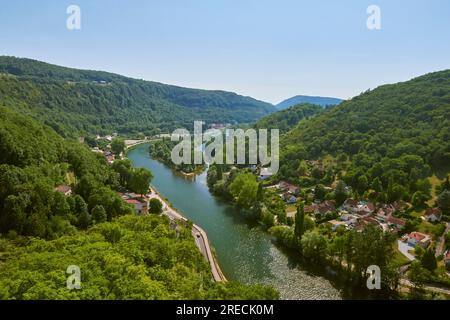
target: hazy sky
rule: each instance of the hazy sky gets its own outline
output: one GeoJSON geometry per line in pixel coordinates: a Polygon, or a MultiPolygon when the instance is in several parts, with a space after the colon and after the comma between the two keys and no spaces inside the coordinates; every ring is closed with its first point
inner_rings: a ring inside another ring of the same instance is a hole
{"type": "Polygon", "coordinates": [[[450,1],[446,0],[339,0],[312,0],[308,1],[294,0],[115,0],[38,0],[0,0],[0,54],[32,58],[65,66],[109,71],[133,77],[190,87],[228,90],[274,103],[297,94],[330,96],[348,98],[382,84],[403,81],[425,73],[450,68],[450,1]],[[71,3],[81,7],[81,30],[68,30],[66,9],[71,3]],[[367,7],[372,4],[378,5],[381,10],[381,30],[367,30],[367,7]]]}

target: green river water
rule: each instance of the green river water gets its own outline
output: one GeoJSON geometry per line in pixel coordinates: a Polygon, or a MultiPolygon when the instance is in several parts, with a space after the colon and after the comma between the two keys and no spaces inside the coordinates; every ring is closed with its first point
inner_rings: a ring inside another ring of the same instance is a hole
{"type": "Polygon", "coordinates": [[[282,299],[342,299],[341,292],[323,277],[311,274],[297,264],[295,260],[272,243],[269,235],[257,226],[250,226],[231,205],[221,202],[211,195],[206,184],[206,171],[192,181],[174,174],[172,170],[150,157],[148,144],[143,144],[129,151],[127,155],[135,167],[143,167],[151,170],[154,176],[152,185],[165,197],[186,217],[203,228],[207,232],[210,242],[215,250],[221,267],[227,279],[249,284],[259,283],[272,285],[279,291],[282,299]]]}

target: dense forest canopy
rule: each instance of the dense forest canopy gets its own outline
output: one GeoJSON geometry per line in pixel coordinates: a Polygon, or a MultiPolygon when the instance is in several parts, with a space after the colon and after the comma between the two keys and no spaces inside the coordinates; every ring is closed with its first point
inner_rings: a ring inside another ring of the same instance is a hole
{"type": "Polygon", "coordinates": [[[191,128],[195,120],[202,120],[207,123],[232,123],[251,122],[276,110],[273,105],[248,97],[244,97],[230,92],[192,89],[133,79],[105,72],[70,69],[32,60],[1,56],[0,61],[0,103],[12,109],[29,114],[51,127],[64,136],[117,132],[125,134],[143,133],[149,135],[162,132],[166,133],[180,127],[191,128]]]}
{"type": "Polygon", "coordinates": [[[284,110],[277,112],[262,118],[255,123],[254,128],[257,129],[279,129],[281,134],[287,132],[297,125],[301,120],[306,120],[326,110],[317,105],[310,104],[306,104],[306,103],[293,106],[284,110]]]}
{"type": "Polygon", "coordinates": [[[80,232],[51,241],[31,239],[17,247],[7,240],[0,239],[0,253],[2,261],[0,267],[0,299],[131,299],[274,299],[278,297],[277,293],[272,289],[260,286],[245,286],[238,283],[216,283],[211,280],[209,266],[194,243],[189,225],[173,226],[168,218],[154,215],[143,217],[128,215],[106,223],[100,224],[85,232],[80,232]],[[82,278],[81,290],[68,290],[66,286],[67,275],[66,268],[72,265],[79,266],[82,278]]]}

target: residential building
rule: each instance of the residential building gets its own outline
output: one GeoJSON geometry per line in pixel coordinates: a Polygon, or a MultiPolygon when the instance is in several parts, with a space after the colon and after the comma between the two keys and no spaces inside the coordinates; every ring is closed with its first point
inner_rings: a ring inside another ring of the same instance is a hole
{"type": "Polygon", "coordinates": [[[289,204],[293,204],[297,202],[297,198],[293,195],[288,192],[285,192],[282,196],[282,198],[285,202],[289,204]]]}
{"type": "Polygon", "coordinates": [[[70,186],[66,185],[60,185],[56,187],[55,190],[56,191],[66,196],[71,196],[72,194],[72,190],[70,186]]]}
{"type": "Polygon", "coordinates": [[[402,229],[406,224],[406,222],[404,219],[398,218],[391,216],[387,218],[386,221],[390,226],[398,230],[402,229]]]}
{"type": "Polygon", "coordinates": [[[450,270],[450,250],[447,250],[444,254],[444,262],[447,270],[450,270]]]}
{"type": "Polygon", "coordinates": [[[281,181],[279,184],[279,187],[283,192],[287,192],[294,195],[298,195],[300,191],[300,188],[296,186],[285,181],[281,181]]]}
{"type": "Polygon", "coordinates": [[[415,247],[415,246],[419,245],[424,248],[427,248],[431,242],[431,238],[429,235],[414,231],[416,232],[411,232],[407,237],[407,242],[411,245],[415,247]]]}
{"type": "Polygon", "coordinates": [[[273,175],[272,170],[271,172],[270,168],[262,168],[260,169],[259,180],[265,180],[273,175]]]}
{"type": "Polygon", "coordinates": [[[442,213],[441,209],[437,208],[430,208],[425,211],[425,219],[430,222],[438,222],[440,221],[442,217],[442,213]]]}
{"type": "Polygon", "coordinates": [[[347,198],[342,206],[342,209],[348,212],[352,212],[356,211],[358,203],[356,200],[349,198],[348,199],[347,198]]]}
{"type": "Polygon", "coordinates": [[[347,224],[343,221],[334,220],[331,220],[327,222],[332,226],[332,231],[336,231],[340,226],[344,226],[347,227],[347,224]]]}
{"type": "Polygon", "coordinates": [[[135,199],[129,199],[125,200],[127,203],[133,206],[136,213],[140,214],[144,214],[148,213],[148,205],[146,200],[137,198],[135,199]]]}

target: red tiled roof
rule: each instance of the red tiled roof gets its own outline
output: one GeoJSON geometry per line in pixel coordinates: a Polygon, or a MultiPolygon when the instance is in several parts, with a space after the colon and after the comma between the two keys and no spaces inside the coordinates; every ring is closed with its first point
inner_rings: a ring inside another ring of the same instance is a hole
{"type": "Polygon", "coordinates": [[[344,203],[344,205],[349,206],[357,206],[358,202],[356,200],[349,198],[350,199],[346,199],[344,203]]]}
{"type": "Polygon", "coordinates": [[[392,216],[390,217],[386,220],[390,223],[402,226],[405,226],[406,222],[405,220],[399,218],[393,217],[392,216]]]}
{"type": "Polygon", "coordinates": [[[450,250],[447,250],[445,253],[445,260],[450,260],[450,250]]]}
{"type": "Polygon", "coordinates": [[[442,212],[440,208],[430,208],[426,210],[425,214],[426,216],[430,216],[434,214],[436,216],[441,216],[442,214],[442,212]]]}
{"type": "Polygon", "coordinates": [[[124,201],[128,202],[126,203],[133,204],[141,204],[141,202],[135,199],[128,199],[124,201]]]}
{"type": "Polygon", "coordinates": [[[419,232],[412,232],[409,234],[409,238],[413,238],[418,241],[421,241],[427,237],[428,236],[424,234],[419,232]]]}
{"type": "Polygon", "coordinates": [[[63,193],[65,193],[71,190],[71,187],[66,185],[60,185],[56,187],[56,191],[63,193]]]}
{"type": "Polygon", "coordinates": [[[304,211],[307,213],[311,213],[314,212],[317,207],[317,205],[315,204],[311,205],[309,205],[304,207],[304,211]]]}

